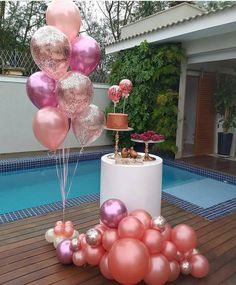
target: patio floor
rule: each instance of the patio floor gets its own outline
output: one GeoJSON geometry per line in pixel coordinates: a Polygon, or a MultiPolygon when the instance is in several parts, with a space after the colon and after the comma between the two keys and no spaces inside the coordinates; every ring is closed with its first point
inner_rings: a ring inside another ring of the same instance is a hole
{"type": "Polygon", "coordinates": [[[179,160],[181,160],[190,164],[201,167],[222,172],[226,174],[232,175],[236,176],[236,161],[231,160],[220,157],[217,157],[209,155],[201,155],[199,156],[195,156],[182,158],[179,160]]]}
{"type": "MultiPolygon", "coordinates": [[[[97,267],[87,267],[79,268],[72,265],[66,266],[59,263],[55,255],[55,250],[53,246],[45,241],[44,236],[47,229],[52,227],[57,220],[61,219],[61,212],[55,212],[46,216],[39,216],[3,225],[0,226],[0,284],[9,285],[33,284],[38,285],[56,284],[64,285],[85,284],[83,285],[116,284],[116,282],[107,280],[101,276],[97,267]]],[[[169,204],[163,200],[162,205],[162,214],[172,226],[181,223],[186,223],[194,228],[197,232],[199,242],[198,247],[202,253],[206,255],[210,262],[211,270],[209,276],[203,279],[195,279],[189,276],[181,276],[176,282],[168,284],[189,285],[214,285],[221,284],[236,285],[236,213],[213,222],[208,221],[200,217],[169,204]]],[[[78,229],[82,232],[96,224],[98,221],[98,203],[92,203],[67,209],[67,218],[73,221],[78,229]]]]}

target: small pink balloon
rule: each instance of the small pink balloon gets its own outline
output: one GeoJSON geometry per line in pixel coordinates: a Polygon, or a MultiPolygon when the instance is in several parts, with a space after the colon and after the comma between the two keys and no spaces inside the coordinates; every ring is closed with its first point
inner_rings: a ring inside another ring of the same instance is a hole
{"type": "Polygon", "coordinates": [[[185,259],[189,260],[193,255],[198,254],[200,253],[198,249],[195,248],[191,250],[184,253],[184,255],[185,259]]]}
{"type": "Polygon", "coordinates": [[[183,252],[177,250],[176,259],[179,263],[180,262],[184,260],[185,260],[185,256],[183,252]]]}
{"type": "Polygon", "coordinates": [[[65,226],[69,226],[74,227],[72,221],[66,221],[65,224],[65,226]]]}
{"type": "Polygon", "coordinates": [[[26,85],[27,94],[32,103],[38,108],[40,109],[44,107],[49,106],[56,107],[58,104],[55,94],[55,84],[56,86],[55,80],[54,80],[50,78],[44,73],[40,71],[31,75],[28,79],[26,85]]]}
{"type": "Polygon", "coordinates": [[[56,251],[57,257],[60,262],[64,264],[71,264],[72,262],[73,251],[71,249],[71,241],[67,239],[62,241],[57,245],[56,251]]]}
{"type": "Polygon", "coordinates": [[[58,108],[52,107],[45,107],[39,110],[36,114],[33,120],[33,131],[35,136],[41,144],[50,150],[54,151],[62,144],[65,139],[68,132],[68,126],[69,128],[68,120],[65,114],[62,113],[58,108]]]}
{"type": "Polygon", "coordinates": [[[56,80],[60,79],[67,71],[69,64],[71,52],[71,46],[69,41],[65,35],[61,32],[55,28],[51,26],[44,26],[37,30],[34,34],[32,38],[30,47],[32,56],[35,62],[39,68],[43,71],[50,77],[56,80]]]}
{"type": "Polygon", "coordinates": [[[130,213],[130,215],[135,217],[140,220],[140,222],[144,225],[144,229],[146,230],[150,228],[151,224],[151,220],[152,218],[150,214],[146,211],[142,209],[138,209],[133,211],[130,213]]]}
{"type": "Polygon", "coordinates": [[[174,260],[170,261],[169,260],[170,270],[170,276],[168,280],[168,282],[170,282],[174,281],[179,277],[180,273],[180,267],[178,262],[174,260]]]}
{"type": "Polygon", "coordinates": [[[80,35],[80,36],[76,38],[73,42],[72,47],[72,51],[70,63],[71,70],[80,72],[81,73],[87,76],[89,76],[96,68],[100,61],[101,57],[101,51],[99,45],[96,40],[89,36],[85,35],[80,35]]]}
{"type": "Polygon", "coordinates": [[[105,253],[102,257],[100,261],[99,266],[100,271],[104,277],[111,280],[112,278],[113,280],[113,278],[109,269],[108,264],[108,253],[105,253]]]}
{"type": "Polygon", "coordinates": [[[56,88],[56,96],[60,107],[67,116],[67,117],[72,118],[79,113],[86,110],[89,106],[92,100],[93,96],[93,86],[91,80],[86,76],[74,71],[68,71],[58,82],[56,88]]]}
{"type": "Polygon", "coordinates": [[[54,231],[55,235],[59,235],[59,236],[64,234],[64,225],[57,225],[54,227],[54,231]]]}
{"type": "Polygon", "coordinates": [[[132,82],[128,79],[124,79],[120,81],[119,86],[122,92],[122,96],[126,97],[126,99],[129,95],[129,94],[132,90],[133,86],[132,82]]]}
{"type": "Polygon", "coordinates": [[[170,241],[165,241],[163,244],[162,253],[169,261],[174,260],[176,260],[177,254],[177,249],[175,245],[175,244],[170,241]]]}
{"type": "Polygon", "coordinates": [[[82,112],[74,116],[72,120],[72,128],[75,135],[75,136],[79,142],[82,147],[87,146],[96,140],[101,134],[103,130],[106,123],[106,121],[104,113],[100,108],[92,104],[82,112]]]}
{"type": "Polygon", "coordinates": [[[109,199],[104,202],[100,208],[100,218],[103,224],[111,228],[117,228],[120,222],[123,218],[127,216],[127,209],[125,205],[121,200],[117,199],[109,199]]]}
{"type": "Polygon", "coordinates": [[[79,251],[74,252],[72,259],[74,264],[77,266],[81,266],[85,264],[86,264],[86,260],[84,251],[83,250],[79,250],[79,251]]]}
{"type": "Polygon", "coordinates": [[[94,226],[94,228],[99,230],[101,232],[102,236],[107,229],[108,229],[105,225],[101,224],[98,224],[94,226]]]}
{"type": "Polygon", "coordinates": [[[92,247],[88,245],[84,250],[85,256],[85,258],[88,264],[93,265],[97,265],[99,264],[101,259],[105,252],[104,248],[101,246],[96,247],[92,247]]]}
{"type": "Polygon", "coordinates": [[[179,251],[187,252],[188,251],[196,247],[197,242],[197,238],[196,233],[193,228],[185,224],[179,224],[172,229],[171,237],[172,243],[173,241],[179,251]]]}
{"type": "Polygon", "coordinates": [[[171,240],[171,232],[172,228],[171,228],[170,224],[166,224],[165,227],[164,231],[161,232],[162,236],[165,241],[171,240]]]}
{"type": "Polygon", "coordinates": [[[120,238],[119,237],[118,233],[116,229],[110,229],[106,230],[103,234],[102,240],[102,244],[105,250],[109,251],[114,243],[116,241],[120,238]]]}
{"type": "Polygon", "coordinates": [[[122,92],[119,86],[118,85],[115,85],[111,86],[108,90],[108,96],[114,103],[118,103],[120,99],[122,96],[122,92]]]}
{"type": "Polygon", "coordinates": [[[135,217],[131,216],[127,216],[121,220],[118,226],[118,233],[121,238],[127,238],[142,239],[144,232],[144,227],[142,223],[135,217]]]}
{"type": "Polygon", "coordinates": [[[86,241],[86,235],[85,234],[81,234],[80,233],[79,238],[81,245],[82,250],[85,250],[86,249],[88,245],[86,241]]]}
{"type": "Polygon", "coordinates": [[[64,226],[64,225],[63,221],[57,221],[55,225],[55,226],[59,225],[57,226],[64,226]]]}
{"type": "Polygon", "coordinates": [[[70,41],[73,41],[79,32],[80,31],[81,21],[80,12],[78,7],[70,0],[53,0],[48,6],[46,13],[46,19],[47,25],[51,25],[56,27],[68,37],[70,41]]]}
{"type": "Polygon", "coordinates": [[[163,239],[161,233],[158,231],[153,229],[149,229],[144,232],[143,239],[144,244],[146,245],[150,253],[150,254],[154,254],[158,253],[162,250],[163,246],[163,239]]]}
{"type": "Polygon", "coordinates": [[[202,278],[208,275],[210,266],[209,267],[209,263],[206,257],[200,254],[196,254],[192,256],[189,261],[192,266],[191,275],[194,277],[198,278],[202,278]]]}
{"type": "Polygon", "coordinates": [[[156,255],[151,255],[151,263],[150,270],[145,277],[144,280],[148,285],[161,285],[165,284],[168,280],[170,276],[170,268],[168,260],[161,254],[154,254],[156,255]]]}
{"type": "Polygon", "coordinates": [[[68,238],[72,236],[74,232],[74,228],[71,226],[67,226],[69,225],[65,226],[64,232],[64,236],[68,238]]]}

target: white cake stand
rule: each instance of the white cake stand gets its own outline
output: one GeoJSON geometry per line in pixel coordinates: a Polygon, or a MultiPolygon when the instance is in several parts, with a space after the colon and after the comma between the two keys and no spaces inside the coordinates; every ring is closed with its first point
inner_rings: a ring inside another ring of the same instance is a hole
{"type": "Polygon", "coordinates": [[[104,127],[106,128],[104,128],[105,130],[116,131],[115,140],[115,146],[114,157],[112,158],[116,158],[115,159],[119,157],[119,132],[124,132],[131,131],[134,129],[130,127],[129,127],[126,129],[116,129],[104,127]]]}

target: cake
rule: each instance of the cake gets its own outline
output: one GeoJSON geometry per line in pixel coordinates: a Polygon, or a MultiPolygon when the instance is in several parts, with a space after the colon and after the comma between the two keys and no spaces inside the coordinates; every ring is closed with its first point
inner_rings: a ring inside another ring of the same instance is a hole
{"type": "Polygon", "coordinates": [[[107,128],[116,129],[128,129],[128,114],[118,113],[108,113],[107,116],[107,128]]]}

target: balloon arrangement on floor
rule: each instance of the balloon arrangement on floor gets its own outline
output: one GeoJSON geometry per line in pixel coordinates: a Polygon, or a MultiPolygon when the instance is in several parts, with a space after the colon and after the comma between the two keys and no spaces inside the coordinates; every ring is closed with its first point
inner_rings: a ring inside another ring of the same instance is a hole
{"type": "Polygon", "coordinates": [[[47,231],[45,237],[48,242],[54,243],[58,260],[64,264],[73,264],[77,266],[81,266],[86,264],[99,266],[102,275],[108,279],[113,279],[122,284],[129,285],[135,284],[143,280],[150,285],[161,285],[171,281],[175,281],[181,273],[185,276],[189,274],[197,278],[205,277],[209,271],[209,264],[207,258],[196,249],[197,239],[195,231],[189,226],[185,224],[180,224],[172,228],[162,216],[152,217],[149,213],[142,209],[138,209],[128,214],[125,204],[121,201],[117,199],[109,199],[103,203],[100,209],[100,223],[83,234],[74,233],[70,230],[71,237],[65,233],[66,225],[72,222],[67,222],[63,228],[62,222],[57,222],[55,228],[47,231]]]}
{"type": "MultiPolygon", "coordinates": [[[[79,142],[82,149],[96,140],[101,134],[105,125],[105,116],[103,111],[98,107],[92,104],[93,94],[93,85],[88,76],[95,70],[101,59],[101,53],[99,45],[94,39],[86,35],[81,35],[77,36],[80,31],[81,21],[80,13],[79,9],[72,0],[54,0],[48,6],[46,13],[46,19],[47,25],[37,30],[32,37],[30,47],[32,56],[35,62],[41,71],[32,74],[28,79],[26,85],[26,90],[29,98],[34,105],[39,109],[33,119],[33,131],[36,138],[42,145],[51,151],[55,152],[63,143],[66,138],[71,125],[75,136],[79,142]]],[[[58,167],[61,173],[57,170],[62,196],[63,210],[70,188],[66,194],[65,189],[68,170],[68,164],[69,154],[64,158],[64,147],[62,153],[59,157],[58,167]]]]}

